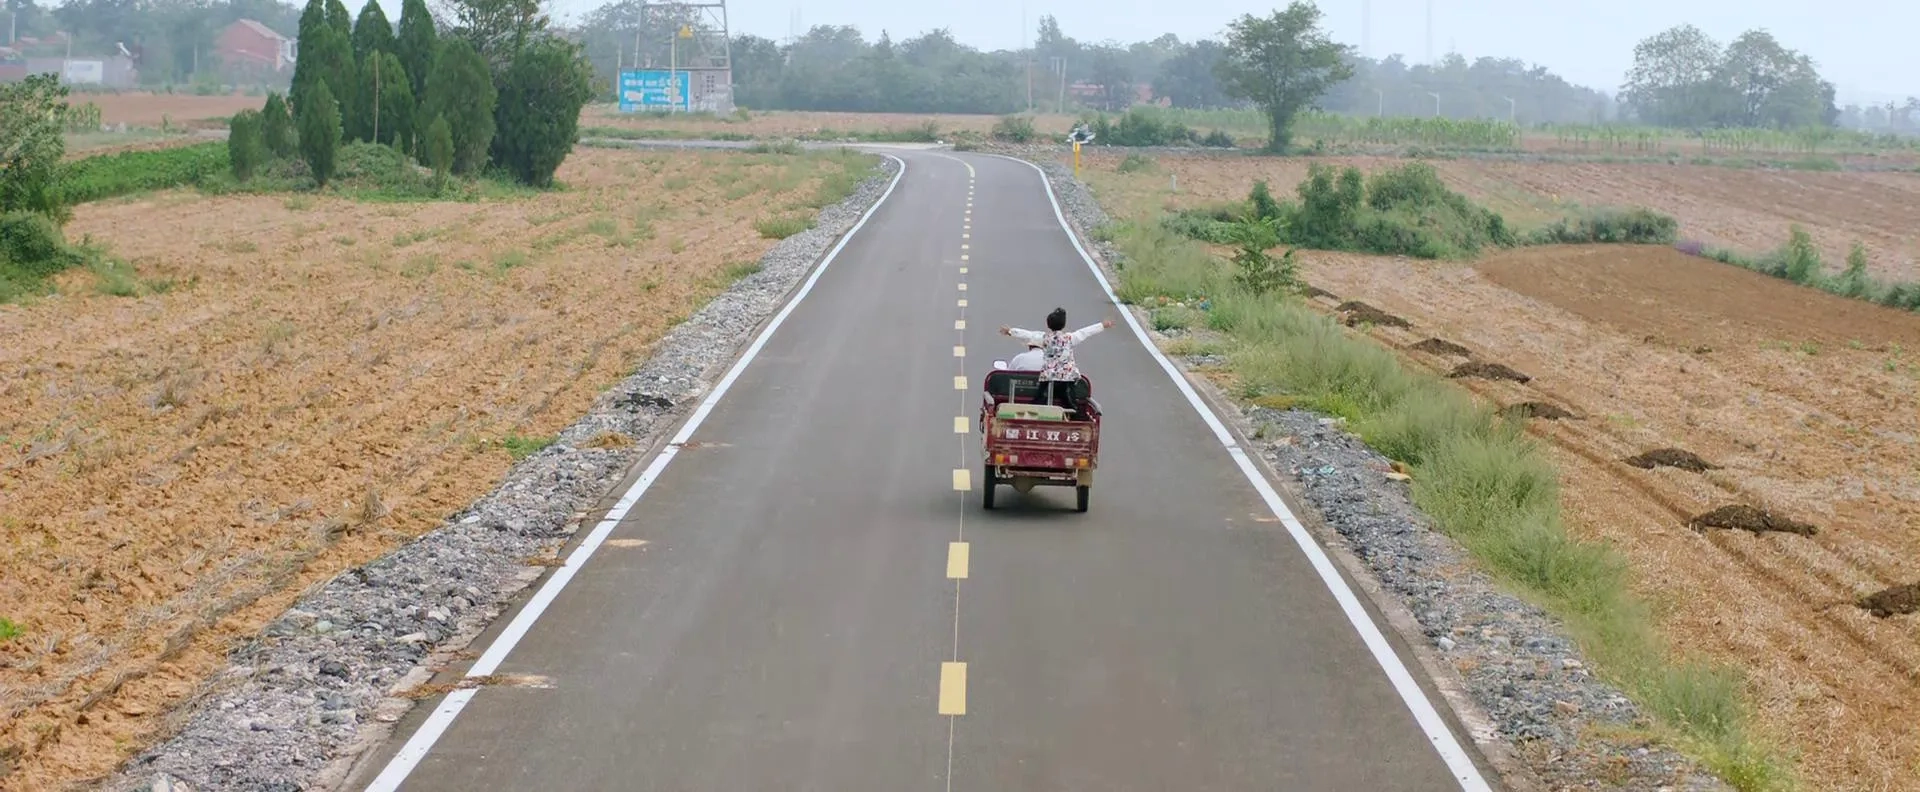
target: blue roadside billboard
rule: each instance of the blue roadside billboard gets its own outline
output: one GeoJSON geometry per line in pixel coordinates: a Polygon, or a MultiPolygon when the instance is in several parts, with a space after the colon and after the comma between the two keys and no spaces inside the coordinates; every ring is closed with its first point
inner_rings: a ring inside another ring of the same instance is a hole
{"type": "Polygon", "coordinates": [[[630,70],[621,72],[619,83],[619,107],[621,112],[632,112],[643,109],[666,109],[687,107],[689,98],[689,73],[685,71],[651,70],[630,70]]]}

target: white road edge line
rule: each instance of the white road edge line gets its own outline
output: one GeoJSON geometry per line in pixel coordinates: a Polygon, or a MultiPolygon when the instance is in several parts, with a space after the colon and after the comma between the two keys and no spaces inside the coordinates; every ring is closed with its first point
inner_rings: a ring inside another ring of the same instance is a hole
{"type": "Polygon", "coordinates": [[[1135,335],[1202,418],[1306,556],[1431,742],[1465,792],[1492,792],[1489,785],[1419,685],[1330,560],[1226,428],[1118,298],[1101,269],[1086,250],[1062,212],[1045,171],[1032,162],[999,155],[987,155],[1026,165],[1039,175],[1056,218],[1074,248],[1135,335]]]}
{"type": "MultiPolygon", "coordinates": [[[[779,311],[616,504],[530,600],[465,674],[469,678],[492,674],[584,564],[675,457],[680,444],[687,441],[790,314],[800,304],[844,248],[888,199],[908,170],[904,159],[890,154],[880,154],[900,166],[884,192],[816,266],[804,284],[779,311]]],[[[476,688],[453,690],[366,788],[369,792],[394,792],[473,698],[476,688]]]]}

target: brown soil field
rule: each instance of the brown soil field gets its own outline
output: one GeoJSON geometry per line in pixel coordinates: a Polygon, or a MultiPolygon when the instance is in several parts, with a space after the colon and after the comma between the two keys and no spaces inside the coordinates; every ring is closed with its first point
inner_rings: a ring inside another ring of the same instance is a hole
{"type": "Polygon", "coordinates": [[[481,203],[360,204],[327,196],[207,196],[179,191],[80,207],[68,234],[90,236],[169,289],[129,299],[94,293],[86,271],[63,275],[60,294],[0,309],[0,539],[0,612],[22,631],[0,648],[0,789],[37,790],[104,775],[154,735],[163,714],[224,665],[225,652],[286,608],[300,591],[428,531],[494,486],[513,461],[503,439],[548,437],[583,413],[598,393],[635,369],[658,339],[772,247],[753,227],[767,213],[807,214],[825,178],[867,164],[856,157],[577,150],[558,174],[563,190],[481,203]]]}
{"type": "MultiPolygon", "coordinates": [[[[1920,577],[1920,316],[1852,301],[1659,246],[1519,248],[1470,264],[1303,252],[1303,277],[1324,292],[1312,304],[1329,313],[1354,300],[1407,320],[1412,326],[1368,331],[1418,366],[1442,375],[1469,361],[1510,366],[1529,380],[1454,379],[1499,406],[1540,401],[1572,416],[1529,422],[1560,462],[1568,521],[1575,534],[1613,544],[1625,554],[1678,650],[1717,658],[1744,668],[1766,732],[1796,749],[1808,788],[1850,792],[1920,789],[1920,616],[1875,617],[1855,599],[1920,577]],[[1730,505],[1750,505],[1816,528],[1813,534],[1689,528],[1696,516],[1730,505]],[[1628,457],[1684,457],[1665,449],[1692,452],[1714,467],[1697,472],[1666,466],[1641,470],[1628,457]],[[1432,337],[1466,348],[1470,358],[1450,353],[1432,337]]],[[[1893,196],[1920,190],[1920,178],[1862,174],[1779,174],[1709,169],[1446,163],[1439,166],[1449,182],[1472,194],[1520,200],[1547,188],[1597,203],[1650,203],[1679,210],[1683,233],[1705,226],[1762,240],[1785,233],[1785,221],[1834,218],[1838,224],[1808,229],[1828,240],[1858,235],[1889,241],[1907,233],[1920,209],[1892,205],[1893,196]]],[[[1098,157],[1090,179],[1115,215],[1242,197],[1258,176],[1290,191],[1306,163],[1162,157],[1159,171],[1128,176],[1111,172],[1112,157],[1098,157]],[[1179,173],[1180,194],[1168,193],[1168,170],[1179,173]]]]}
{"type": "MultiPolygon", "coordinates": [[[[1501,213],[1521,228],[1536,226],[1562,215],[1570,206],[1647,206],[1678,218],[1682,236],[1745,253],[1769,251],[1785,243],[1792,225],[1799,224],[1812,234],[1833,269],[1841,269],[1850,245],[1857,240],[1867,247],[1871,272],[1891,280],[1920,280],[1920,209],[1920,174],[1759,170],[1703,165],[1512,162],[1458,159],[1430,161],[1450,187],[1501,213]]],[[[1368,173],[1408,161],[1382,157],[1276,158],[1223,154],[1158,156],[1157,190],[1145,188],[1147,174],[1135,179],[1144,186],[1125,197],[1137,207],[1185,206],[1212,200],[1243,199],[1254,179],[1266,179],[1276,197],[1291,198],[1312,162],[1356,166],[1368,173]],[[1170,177],[1177,174],[1178,194],[1168,189],[1170,177]]],[[[1127,154],[1107,149],[1083,151],[1083,167],[1109,171],[1127,154]]]]}
{"type": "MultiPolygon", "coordinates": [[[[878,113],[803,112],[798,111],[750,112],[747,119],[701,115],[682,116],[620,113],[614,105],[595,105],[583,111],[582,125],[671,130],[689,135],[724,133],[769,137],[811,135],[826,131],[853,132],[907,131],[917,129],[932,121],[944,134],[960,131],[984,135],[991,131],[1000,116],[984,115],[878,113]]],[[[1076,116],[1046,114],[1036,117],[1036,129],[1044,134],[1064,136],[1077,120],[1076,116]]]]}
{"type": "Polygon", "coordinates": [[[73,93],[67,98],[70,104],[93,103],[102,109],[102,123],[135,126],[158,126],[164,121],[175,126],[194,127],[208,119],[230,117],[241,110],[260,109],[267,97],[236,94],[205,96],[189,94],[119,93],[73,93]]]}

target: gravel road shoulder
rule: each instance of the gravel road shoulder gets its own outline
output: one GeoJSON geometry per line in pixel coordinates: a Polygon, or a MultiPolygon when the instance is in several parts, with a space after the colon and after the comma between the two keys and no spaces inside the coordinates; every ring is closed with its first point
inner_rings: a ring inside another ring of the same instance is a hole
{"type": "Polygon", "coordinates": [[[229,667],[170,717],[170,737],[131,759],[103,789],[167,792],[202,790],[284,791],[337,788],[354,760],[389,735],[393,724],[412,707],[433,670],[455,659],[522,589],[540,577],[543,564],[575,534],[589,510],[703,394],[834,244],[883,193],[899,165],[884,159],[879,175],[863,181],[847,199],[822,211],[814,227],[782,241],[761,259],[762,269],[736,283],[659,341],[649,362],[596,400],[590,412],[560,434],[557,442],[515,465],[497,488],[433,531],[373,562],[320,584],[230,657],[229,667]]]}

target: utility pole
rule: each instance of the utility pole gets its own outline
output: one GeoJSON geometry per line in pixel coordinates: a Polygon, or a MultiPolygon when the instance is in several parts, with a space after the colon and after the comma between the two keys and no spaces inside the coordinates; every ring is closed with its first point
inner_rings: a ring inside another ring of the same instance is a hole
{"type": "Polygon", "coordinates": [[[1023,0],[1021,15],[1021,33],[1022,49],[1025,53],[1027,93],[1027,111],[1030,115],[1034,111],[1033,90],[1032,48],[1028,45],[1026,4],[1023,0]]]}
{"type": "Polygon", "coordinates": [[[1054,67],[1060,75],[1057,113],[1064,115],[1064,98],[1066,87],[1066,60],[1064,56],[1055,56],[1050,59],[1054,67]]]}
{"type": "Polygon", "coordinates": [[[1440,95],[1435,92],[1428,92],[1428,95],[1434,99],[1434,117],[1438,118],[1440,115],[1440,95]]]}
{"type": "Polygon", "coordinates": [[[1516,108],[1516,104],[1515,100],[1509,97],[1502,97],[1509,105],[1509,123],[1511,124],[1515,123],[1516,108]]]}
{"type": "Polygon", "coordinates": [[[1434,15],[1433,0],[1427,0],[1426,7],[1426,61],[1429,66],[1435,64],[1433,48],[1433,27],[1434,15]]]}
{"type": "Polygon", "coordinates": [[[373,52],[369,59],[373,62],[374,101],[373,106],[373,133],[371,142],[378,144],[379,140],[380,92],[381,85],[379,75],[381,58],[379,52],[373,52]]]}
{"type": "Polygon", "coordinates": [[[1362,32],[1361,55],[1365,57],[1371,57],[1370,38],[1371,27],[1370,18],[1370,12],[1371,0],[1362,0],[1361,6],[1362,20],[1362,32]]]}

